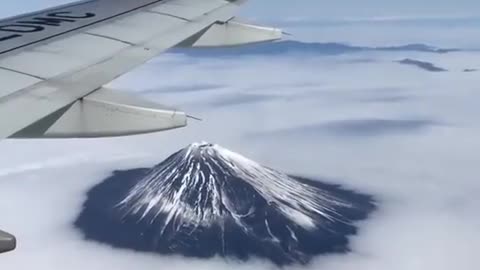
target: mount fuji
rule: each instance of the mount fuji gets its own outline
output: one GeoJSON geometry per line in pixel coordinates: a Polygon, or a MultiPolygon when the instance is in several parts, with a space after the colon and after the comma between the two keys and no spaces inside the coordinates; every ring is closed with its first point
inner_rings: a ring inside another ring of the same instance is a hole
{"type": "Polygon", "coordinates": [[[316,255],[335,252],[348,252],[348,236],[358,233],[354,221],[366,219],[375,208],[373,197],[344,189],[338,186],[289,175],[261,165],[247,158],[219,146],[207,143],[195,143],[175,153],[153,168],[145,168],[114,172],[112,176],[90,190],[82,211],[74,224],[84,235],[86,239],[98,241],[116,247],[167,255],[176,254],[188,257],[207,258],[216,256],[243,261],[253,257],[267,259],[279,266],[290,264],[306,264],[316,255]]]}

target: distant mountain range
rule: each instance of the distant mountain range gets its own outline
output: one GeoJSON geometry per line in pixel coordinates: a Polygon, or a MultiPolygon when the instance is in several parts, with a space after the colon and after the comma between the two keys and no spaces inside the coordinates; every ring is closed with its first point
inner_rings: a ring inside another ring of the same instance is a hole
{"type": "MultiPolygon", "coordinates": [[[[270,43],[263,43],[237,47],[215,48],[176,48],[169,51],[172,53],[183,54],[195,58],[201,57],[214,58],[234,58],[252,56],[276,56],[289,55],[322,56],[330,56],[359,53],[364,52],[403,52],[407,53],[416,52],[436,54],[444,54],[461,51],[461,49],[449,48],[440,48],[424,44],[410,44],[399,46],[381,46],[377,47],[359,46],[350,45],[342,43],[326,43],[312,42],[312,43],[288,40],[270,43]]],[[[444,72],[449,70],[439,67],[432,63],[410,58],[406,58],[395,62],[401,64],[415,66],[426,71],[433,72],[444,72]]],[[[462,72],[477,72],[476,68],[464,68],[462,72]]],[[[375,61],[367,59],[362,61],[375,61]]]]}
{"type": "Polygon", "coordinates": [[[199,49],[179,48],[170,51],[174,53],[180,53],[200,57],[223,57],[249,55],[270,55],[293,54],[305,54],[328,55],[337,55],[350,53],[376,51],[395,52],[418,52],[435,53],[439,54],[460,51],[459,49],[451,49],[439,48],[423,44],[409,44],[401,46],[372,47],[364,46],[357,46],[340,43],[326,43],[312,42],[312,43],[289,40],[270,43],[263,43],[231,48],[203,48],[199,49]]]}

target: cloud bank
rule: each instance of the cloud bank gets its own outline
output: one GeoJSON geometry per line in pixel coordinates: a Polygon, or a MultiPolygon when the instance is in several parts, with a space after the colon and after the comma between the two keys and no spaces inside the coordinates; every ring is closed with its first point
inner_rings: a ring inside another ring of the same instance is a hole
{"type": "MultiPolygon", "coordinates": [[[[379,200],[379,209],[369,220],[359,223],[359,234],[350,238],[352,253],[317,257],[309,266],[292,266],[287,269],[363,270],[380,269],[404,270],[449,269],[475,270],[478,264],[477,251],[480,247],[480,234],[478,164],[480,157],[480,128],[478,103],[480,78],[476,72],[463,73],[466,68],[478,68],[480,54],[474,51],[460,51],[441,54],[418,51],[363,51],[338,55],[302,54],[249,54],[234,58],[221,55],[165,54],[110,85],[168,105],[174,105],[205,120],[191,123],[187,128],[164,133],[105,140],[1,141],[0,146],[0,208],[2,229],[13,232],[19,237],[18,251],[0,256],[0,264],[12,269],[39,270],[64,269],[199,269],[276,269],[273,265],[261,259],[243,263],[218,259],[200,260],[133,252],[83,240],[73,224],[86,198],[86,192],[114,171],[156,164],[178,149],[195,141],[215,142],[269,166],[292,174],[315,178],[330,179],[331,183],[374,195],[379,200]],[[416,59],[443,67],[450,72],[432,73],[394,62],[406,58],[416,59]]],[[[331,29],[313,31],[306,26],[300,30],[313,36],[329,30],[331,40],[342,41],[344,37],[365,41],[371,32],[367,31],[351,36],[352,30],[362,30],[363,26],[335,32],[331,29]]],[[[428,34],[451,37],[470,33],[468,29],[446,34],[439,29],[428,34]]],[[[400,44],[424,42],[406,27],[402,39],[411,34],[409,40],[400,44]]],[[[444,45],[433,39],[425,38],[427,44],[444,45]]],[[[391,45],[376,41],[374,47],[387,47],[391,45]]]]}

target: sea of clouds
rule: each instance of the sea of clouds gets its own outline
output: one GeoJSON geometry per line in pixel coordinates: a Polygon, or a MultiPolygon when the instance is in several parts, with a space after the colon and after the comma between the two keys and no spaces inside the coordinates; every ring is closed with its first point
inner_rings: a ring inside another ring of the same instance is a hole
{"type": "MultiPolygon", "coordinates": [[[[198,260],[138,253],[85,241],[72,224],[80,211],[88,190],[110,175],[113,170],[150,166],[160,162],[171,153],[195,141],[207,141],[219,144],[261,163],[289,173],[324,179],[375,196],[379,203],[379,209],[370,219],[359,224],[359,234],[351,238],[351,254],[319,256],[310,266],[293,266],[288,269],[361,270],[384,269],[400,270],[449,269],[477,269],[480,244],[480,184],[478,178],[480,155],[480,109],[478,105],[480,78],[478,72],[463,72],[467,68],[480,68],[480,54],[473,50],[444,53],[405,51],[365,51],[328,55],[316,51],[304,52],[294,45],[282,54],[243,53],[239,58],[213,52],[206,54],[187,51],[175,51],[161,56],[109,85],[154,101],[178,107],[204,121],[192,121],[187,128],[162,133],[123,138],[83,140],[8,140],[0,142],[0,227],[17,235],[19,243],[17,251],[0,256],[0,269],[50,270],[55,269],[89,270],[112,269],[274,269],[273,265],[261,260],[246,263],[226,262],[222,259],[198,260]],[[449,71],[435,73],[412,66],[402,65],[396,62],[406,58],[429,62],[449,71]]],[[[324,42],[326,38],[315,34],[318,29],[310,26],[294,26],[304,33],[312,32],[307,42],[324,42]]],[[[424,41],[405,35],[399,45],[424,41]]],[[[354,27],[340,38],[327,41],[343,41],[358,30],[354,27]]],[[[379,38],[382,32],[370,28],[369,33],[379,38]]],[[[393,44],[376,42],[374,46],[389,46],[393,44]]]]}

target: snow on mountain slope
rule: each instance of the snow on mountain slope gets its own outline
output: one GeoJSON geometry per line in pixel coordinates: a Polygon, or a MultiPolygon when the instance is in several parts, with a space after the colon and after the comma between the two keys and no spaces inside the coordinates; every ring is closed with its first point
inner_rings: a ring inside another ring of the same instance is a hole
{"type": "Polygon", "coordinates": [[[76,224],[88,238],[120,247],[166,254],[178,254],[194,257],[208,257],[219,256],[244,260],[254,256],[268,259],[279,265],[294,263],[307,263],[314,255],[333,252],[348,252],[347,236],[357,233],[353,221],[364,219],[375,208],[371,196],[357,194],[338,187],[288,175],[261,165],[238,154],[216,145],[205,143],[194,143],[172,155],[164,161],[151,169],[140,169],[117,173],[90,191],[85,207],[76,224]]]}

